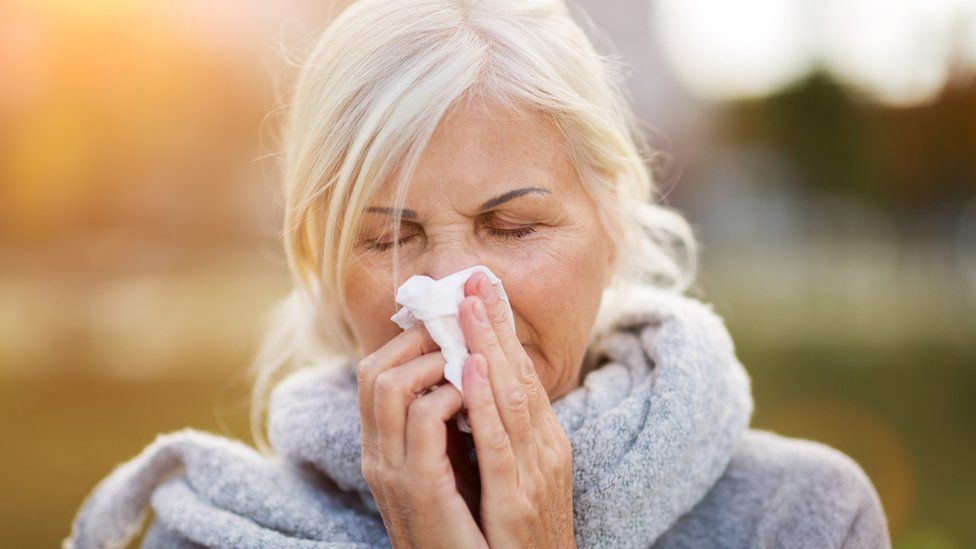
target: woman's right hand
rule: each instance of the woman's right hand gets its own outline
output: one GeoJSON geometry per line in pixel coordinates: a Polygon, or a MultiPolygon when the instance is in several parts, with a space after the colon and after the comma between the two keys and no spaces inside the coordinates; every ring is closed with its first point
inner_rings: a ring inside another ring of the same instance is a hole
{"type": "Polygon", "coordinates": [[[471,547],[488,548],[487,543],[458,489],[452,465],[447,453],[447,433],[445,424],[462,406],[462,394],[450,383],[434,386],[443,379],[444,357],[421,322],[398,335],[358,363],[358,393],[362,433],[362,472],[380,511],[393,548],[471,547]],[[433,390],[421,396],[416,396],[433,386],[433,390]]]}

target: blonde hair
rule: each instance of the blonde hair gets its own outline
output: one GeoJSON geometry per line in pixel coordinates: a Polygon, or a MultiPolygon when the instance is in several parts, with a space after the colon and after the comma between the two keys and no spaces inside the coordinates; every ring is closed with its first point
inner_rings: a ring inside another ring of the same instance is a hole
{"type": "MultiPolygon", "coordinates": [[[[627,101],[620,70],[623,65],[612,56],[599,54],[561,0],[359,0],[349,5],[327,25],[299,68],[281,135],[285,208],[283,244],[295,287],[269,314],[266,336],[252,366],[251,430],[257,446],[265,454],[273,453],[263,437],[262,427],[268,392],[275,377],[304,366],[326,362],[340,366],[361,357],[353,332],[344,315],[343,277],[368,201],[388,180],[396,181],[396,205],[403,206],[406,184],[427,141],[446,112],[463,101],[493,99],[538,111],[552,120],[563,134],[574,166],[597,210],[617,256],[612,284],[638,283],[678,292],[686,291],[695,278],[697,247],[692,228],[678,212],[654,202],[660,199],[647,164],[649,148],[627,101]]],[[[394,232],[399,231],[399,218],[394,216],[394,232]]]]}

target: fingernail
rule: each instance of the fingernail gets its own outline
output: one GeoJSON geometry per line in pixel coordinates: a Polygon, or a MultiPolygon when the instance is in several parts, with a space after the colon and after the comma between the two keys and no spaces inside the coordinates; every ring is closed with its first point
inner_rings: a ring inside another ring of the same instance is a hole
{"type": "Polygon", "coordinates": [[[480,299],[474,301],[473,307],[473,311],[476,319],[483,323],[487,323],[487,317],[485,307],[480,299]]]}
{"type": "Polygon", "coordinates": [[[483,356],[479,356],[476,362],[476,371],[481,377],[486,378],[487,376],[487,367],[486,360],[483,356]]]}
{"type": "Polygon", "coordinates": [[[490,281],[487,276],[483,276],[479,284],[479,292],[484,300],[488,303],[493,303],[497,299],[497,295],[490,281]]]}

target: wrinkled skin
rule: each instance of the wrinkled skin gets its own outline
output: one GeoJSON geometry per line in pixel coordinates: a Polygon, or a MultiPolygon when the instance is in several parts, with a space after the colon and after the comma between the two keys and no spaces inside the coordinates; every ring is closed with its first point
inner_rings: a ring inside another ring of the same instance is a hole
{"type": "MultiPolygon", "coordinates": [[[[403,333],[389,318],[394,314],[391,212],[368,213],[346,281],[347,315],[365,357],[359,368],[360,408],[363,431],[363,470],[396,547],[428,547],[438,539],[450,546],[572,546],[572,471],[570,443],[550,410],[552,402],[578,386],[588,336],[613,269],[614,256],[608,238],[570,160],[557,126],[536,112],[510,109],[494,102],[461,104],[443,119],[425,149],[408,191],[405,208],[416,212],[401,224],[398,285],[415,273],[439,278],[477,264],[487,265],[503,282],[515,316],[516,331],[509,326],[502,304],[478,293],[478,272],[467,281],[460,314],[466,341],[472,353],[464,372],[465,395],[442,379],[444,359],[422,325],[403,333]],[[464,437],[451,418],[462,406],[468,410],[478,459],[474,467],[468,463],[464,437]],[[527,187],[542,188],[480,210],[483,202],[509,191],[527,187]],[[477,322],[473,308],[479,303],[486,308],[488,323],[477,322]],[[488,375],[480,378],[472,366],[484,361],[488,375]]],[[[393,190],[389,187],[370,206],[393,208],[393,190]]]]}

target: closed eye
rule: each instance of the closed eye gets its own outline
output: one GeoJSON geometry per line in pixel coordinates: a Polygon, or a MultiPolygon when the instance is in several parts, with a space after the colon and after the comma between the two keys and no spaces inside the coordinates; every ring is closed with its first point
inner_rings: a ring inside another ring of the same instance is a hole
{"type": "MultiPolygon", "coordinates": [[[[530,226],[511,230],[505,230],[488,227],[487,230],[490,235],[494,237],[511,240],[524,238],[535,232],[535,228],[530,226]]],[[[385,251],[393,248],[393,242],[380,242],[374,241],[369,244],[369,248],[376,251],[385,251]]],[[[401,246],[413,239],[416,235],[412,235],[402,238],[398,242],[401,246]]]]}
{"type": "Polygon", "coordinates": [[[532,226],[511,230],[504,230],[492,228],[487,229],[490,235],[503,238],[512,239],[523,238],[536,231],[532,226]]]}

